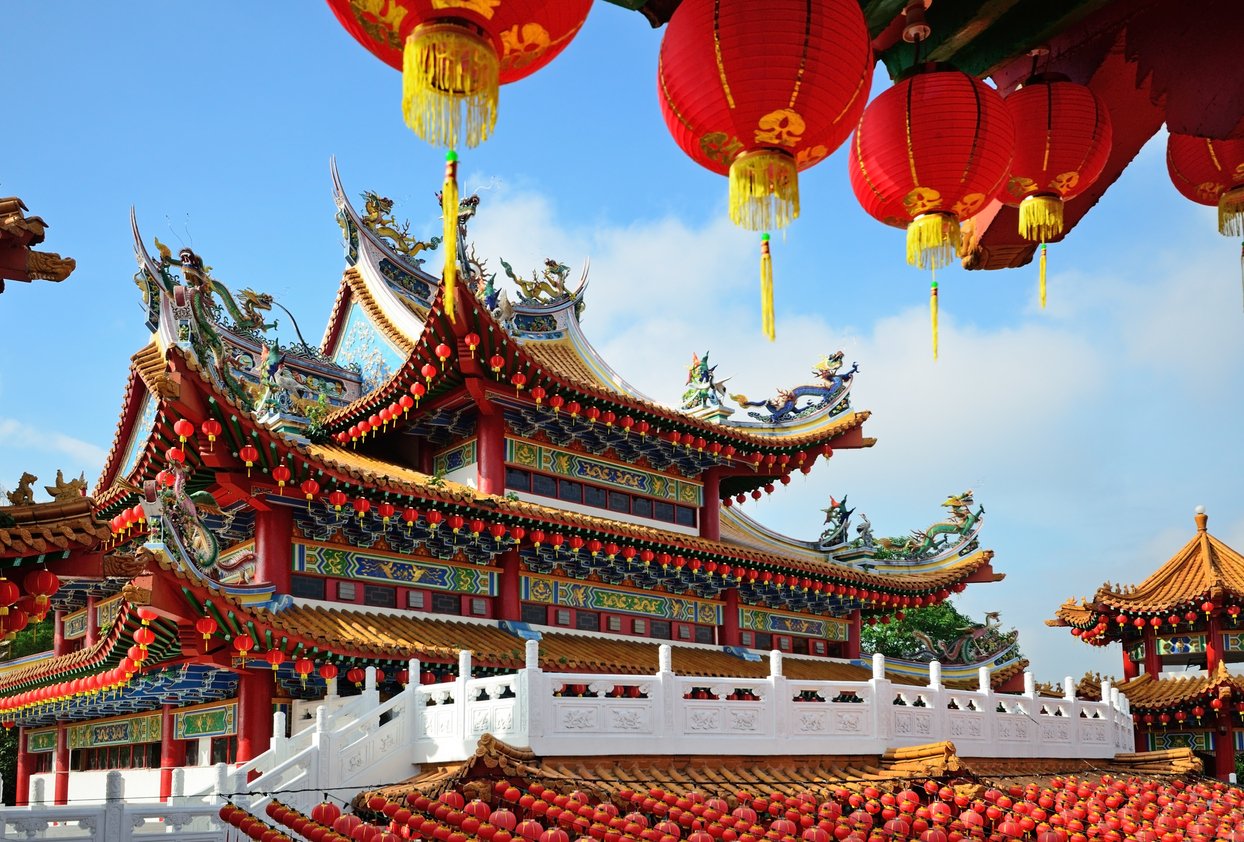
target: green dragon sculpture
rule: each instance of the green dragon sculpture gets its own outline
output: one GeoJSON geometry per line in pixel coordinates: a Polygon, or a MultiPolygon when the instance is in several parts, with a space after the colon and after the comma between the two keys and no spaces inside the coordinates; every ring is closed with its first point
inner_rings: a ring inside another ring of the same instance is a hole
{"type": "Polygon", "coordinates": [[[901,557],[918,558],[935,553],[936,548],[950,540],[967,537],[973,532],[984,512],[983,506],[973,512],[974,500],[973,491],[969,489],[961,494],[949,497],[942,505],[950,509],[947,520],[936,523],[922,531],[914,531],[909,538],[881,538],[876,541],[882,549],[901,557]]]}
{"type": "Polygon", "coordinates": [[[231,372],[229,349],[220,333],[221,324],[217,315],[216,298],[234,321],[234,329],[241,333],[260,333],[276,328],[277,321],[265,322],[264,311],[270,311],[274,303],[271,295],[243,288],[240,293],[241,307],[227,286],[213,278],[200,257],[189,248],[182,248],[176,260],[168,247],[156,239],[155,244],[160,256],[158,262],[163,282],[170,293],[177,284],[170,269],[180,267],[182,283],[190,289],[189,304],[194,328],[188,338],[200,359],[210,363],[211,371],[231,395],[248,403],[252,397],[231,372]]]}
{"type": "Polygon", "coordinates": [[[396,252],[409,259],[412,264],[417,266],[423,263],[423,258],[418,257],[420,252],[437,250],[443,240],[439,237],[434,237],[425,242],[410,234],[409,221],[397,222],[392,212],[395,203],[392,199],[381,196],[373,191],[363,192],[364,206],[363,224],[374,234],[386,240],[396,252]]]}

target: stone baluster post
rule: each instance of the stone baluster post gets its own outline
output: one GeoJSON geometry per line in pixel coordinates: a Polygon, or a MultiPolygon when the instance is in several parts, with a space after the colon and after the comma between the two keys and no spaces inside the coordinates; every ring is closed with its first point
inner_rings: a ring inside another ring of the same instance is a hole
{"type": "Polygon", "coordinates": [[[309,762],[312,766],[308,771],[309,789],[329,790],[335,787],[331,770],[335,768],[332,752],[333,748],[331,729],[328,713],[324,706],[316,707],[314,729],[311,736],[311,743],[316,750],[310,753],[309,762]]]}
{"type": "Polygon", "coordinates": [[[535,748],[536,740],[544,735],[544,722],[549,718],[547,712],[552,704],[551,693],[544,682],[540,667],[540,652],[539,641],[535,639],[527,639],[524,645],[524,668],[518,672],[515,688],[516,700],[516,717],[515,728],[522,734],[526,734],[529,741],[525,744],[535,748]]]}
{"type": "Polygon", "coordinates": [[[768,722],[769,733],[775,738],[780,738],[786,735],[789,727],[789,710],[793,702],[783,670],[783,656],[780,650],[774,649],[769,652],[769,690],[763,702],[764,720],[768,722]]]}
{"type": "Polygon", "coordinates": [[[681,698],[672,668],[672,647],[667,644],[661,644],[658,649],[658,671],[654,678],[654,698],[651,700],[657,714],[654,718],[656,736],[661,737],[674,731],[676,722],[676,707],[681,703],[681,698]]]}
{"type": "Polygon", "coordinates": [[[942,666],[939,661],[934,660],[929,663],[929,681],[928,685],[931,690],[942,690],[942,666]]]}
{"type": "Polygon", "coordinates": [[[468,696],[468,683],[472,677],[472,653],[468,650],[463,650],[459,652],[458,675],[455,685],[454,695],[457,707],[455,718],[457,735],[463,742],[464,750],[468,756],[474,748],[474,742],[469,740],[470,726],[469,708],[474,704],[474,699],[468,696]]]}
{"type": "Polygon", "coordinates": [[[879,752],[883,751],[887,740],[890,735],[890,725],[892,709],[893,691],[891,683],[886,677],[885,656],[880,653],[874,653],[872,660],[872,677],[869,682],[872,689],[873,698],[871,707],[873,715],[871,738],[878,742],[879,752]]]}
{"type": "Polygon", "coordinates": [[[979,703],[981,709],[982,725],[982,737],[986,740],[992,742],[996,729],[996,704],[993,698],[991,673],[987,667],[979,667],[978,672],[978,690],[982,697],[979,703]]]}

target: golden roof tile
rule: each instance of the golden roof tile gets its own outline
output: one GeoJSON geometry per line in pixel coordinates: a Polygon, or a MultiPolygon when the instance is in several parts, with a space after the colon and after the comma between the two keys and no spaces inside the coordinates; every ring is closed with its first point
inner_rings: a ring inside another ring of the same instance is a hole
{"type": "Polygon", "coordinates": [[[74,549],[91,549],[110,536],[110,525],[96,519],[92,513],[94,502],[89,496],[69,501],[40,503],[24,506],[8,506],[0,509],[0,557],[18,557],[74,549]]]}
{"type": "Polygon", "coordinates": [[[1146,673],[1125,683],[1118,688],[1126,695],[1134,712],[1164,709],[1213,698],[1229,689],[1233,700],[1244,699],[1244,675],[1230,674],[1224,662],[1220,662],[1214,674],[1164,676],[1155,680],[1146,673]]]}

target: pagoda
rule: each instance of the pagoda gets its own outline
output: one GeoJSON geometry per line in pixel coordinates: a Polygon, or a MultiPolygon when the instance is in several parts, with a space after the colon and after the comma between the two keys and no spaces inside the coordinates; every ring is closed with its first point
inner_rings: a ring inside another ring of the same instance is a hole
{"type": "Polygon", "coordinates": [[[1048,625],[1070,628],[1072,634],[1093,646],[1122,643],[1124,682],[1119,689],[1128,696],[1135,719],[1137,751],[1187,747],[1212,758],[1214,773],[1222,779],[1236,771],[1236,753],[1244,749],[1244,731],[1236,717],[1244,719],[1244,675],[1231,673],[1229,665],[1244,661],[1244,629],[1239,621],[1244,600],[1244,557],[1207,531],[1208,516],[1200,506],[1195,513],[1196,533],[1173,557],[1137,586],[1104,585],[1090,598],[1065,602],[1048,625]]]}
{"type": "MultiPolygon", "coordinates": [[[[422,265],[441,243],[418,241],[379,194],[366,193],[361,213],[348,199],[334,168],[333,177],[347,263],[321,345],[270,341],[272,297],[252,290],[230,291],[191,249],[148,248],[132,218],[138,282],[150,340],[133,355],[112,450],[92,496],[9,510],[2,563],[16,582],[35,564],[54,578],[55,651],[0,666],[0,718],[20,731],[18,803],[101,799],[108,770],[122,770],[128,800],[225,791],[222,767],[268,782],[287,739],[307,741],[316,715],[340,724],[364,705],[394,705],[418,688],[429,735],[438,711],[451,712],[467,681],[501,681],[500,699],[514,699],[518,674],[552,683],[545,703],[616,698],[622,727],[641,727],[634,705],[652,704],[650,678],[703,677],[680,693],[695,703],[722,695],[754,711],[730,719],[758,729],[772,682],[814,681],[792,696],[855,710],[832,726],[848,740],[864,726],[857,704],[867,688],[930,684],[892,697],[920,721],[906,741],[928,733],[927,697],[944,691],[936,663],[916,678],[860,661],[860,628],[951,597],[970,583],[1000,580],[979,540],[983,514],[968,491],[949,498],[947,518],[904,539],[880,539],[840,501],[831,501],[822,537],[806,542],[776,534],[745,514],[748,505],[843,449],[870,447],[841,351],[821,359],[806,382],[732,409],[706,355],[693,361],[683,407],[664,406],[644,396],[604,361],[582,332],[588,278],[553,260],[527,277],[500,261],[514,288],[501,289],[466,236],[479,199],[467,196],[460,205],[455,316],[447,315],[443,284],[422,265]],[[583,674],[647,677],[600,691],[583,674]],[[846,683],[824,698],[824,681],[846,683]]],[[[990,669],[1010,679],[1022,665],[988,660],[970,716],[994,716],[990,669]]],[[[1109,700],[1082,720],[1108,754],[1118,737],[1109,700]]],[[[510,718],[461,720],[442,726],[527,734],[510,718]]],[[[829,720],[812,716],[800,724],[815,735],[829,720]]],[[[999,715],[1022,720],[1025,710],[1008,702],[999,715]]]]}

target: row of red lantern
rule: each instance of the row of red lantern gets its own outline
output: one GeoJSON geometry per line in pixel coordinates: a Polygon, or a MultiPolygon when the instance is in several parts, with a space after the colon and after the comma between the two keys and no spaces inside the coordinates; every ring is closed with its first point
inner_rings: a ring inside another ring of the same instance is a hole
{"type": "Polygon", "coordinates": [[[24,597],[15,583],[0,574],[0,617],[10,612],[12,606],[19,604],[25,599],[31,600],[27,613],[37,616],[41,620],[48,610],[51,598],[59,591],[60,581],[56,575],[42,567],[28,572],[22,581],[26,592],[24,597]]]}
{"type": "Polygon", "coordinates": [[[324,802],[312,809],[311,817],[276,801],[272,801],[266,808],[267,815],[275,821],[290,828],[310,842],[397,842],[408,837],[363,821],[358,815],[343,812],[334,803],[324,802]]]}
{"type": "MultiPolygon", "coordinates": [[[[1178,727],[1187,725],[1190,714],[1199,726],[1208,711],[1202,704],[1198,704],[1189,709],[1177,708],[1173,706],[1159,712],[1133,713],[1133,722],[1138,725],[1152,726],[1156,724],[1164,728],[1173,724],[1178,727]]],[[[1233,703],[1220,697],[1214,697],[1208,701],[1209,709],[1217,714],[1226,711],[1229,715],[1233,710],[1244,719],[1244,700],[1233,703]]]]}
{"type": "MultiPolygon", "coordinates": [[[[205,420],[200,424],[199,429],[209,442],[209,449],[214,449],[214,443],[216,439],[223,431],[223,427],[219,421],[210,418],[205,420]]],[[[184,446],[189,439],[196,433],[194,423],[182,417],[173,423],[173,432],[178,436],[179,444],[184,446]]]]}
{"type": "MultiPolygon", "coordinates": [[[[267,824],[247,811],[229,803],[220,809],[219,816],[224,822],[237,828],[244,834],[257,842],[293,842],[292,838],[267,824]]],[[[347,842],[349,837],[341,837],[347,842]]]]}
{"type": "Polygon", "coordinates": [[[102,692],[120,690],[129,684],[134,674],[138,672],[146,656],[146,650],[136,645],[131,647],[127,654],[115,668],[93,675],[45,686],[13,695],[0,700],[0,711],[32,711],[36,713],[49,706],[60,707],[75,698],[85,696],[93,697],[102,692]]]}

